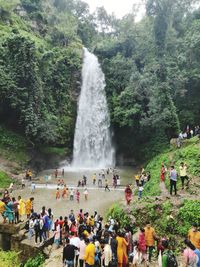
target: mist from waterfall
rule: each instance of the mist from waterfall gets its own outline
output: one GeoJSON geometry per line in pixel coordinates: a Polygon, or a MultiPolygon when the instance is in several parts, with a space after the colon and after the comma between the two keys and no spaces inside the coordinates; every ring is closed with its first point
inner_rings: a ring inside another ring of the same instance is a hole
{"type": "Polygon", "coordinates": [[[75,132],[73,154],[73,159],[72,166],[78,168],[103,168],[115,165],[115,151],[112,145],[110,126],[110,120],[105,91],[105,78],[97,58],[94,54],[91,53],[84,47],[84,58],[82,70],[82,83],[81,92],[78,105],[78,111],[75,132]]]}

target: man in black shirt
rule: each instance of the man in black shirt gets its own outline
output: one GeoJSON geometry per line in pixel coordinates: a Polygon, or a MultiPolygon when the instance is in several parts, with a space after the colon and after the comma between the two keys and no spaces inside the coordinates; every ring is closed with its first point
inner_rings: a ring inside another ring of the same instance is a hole
{"type": "Polygon", "coordinates": [[[75,249],[76,250],[77,250],[77,246],[76,248],[75,246],[70,244],[70,241],[67,237],[66,239],[66,244],[63,250],[63,262],[64,266],[73,267],[74,267],[75,249]]]}

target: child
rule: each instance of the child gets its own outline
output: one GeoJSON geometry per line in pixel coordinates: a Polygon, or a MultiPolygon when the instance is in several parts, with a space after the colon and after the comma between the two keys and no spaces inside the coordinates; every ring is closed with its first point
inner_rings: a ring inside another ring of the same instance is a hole
{"type": "Polygon", "coordinates": [[[143,188],[142,184],[139,184],[138,193],[138,200],[140,200],[142,196],[142,192],[144,188],[143,188]]]}
{"type": "Polygon", "coordinates": [[[73,201],[74,199],[74,191],[72,187],[70,190],[70,200],[73,201]]]}

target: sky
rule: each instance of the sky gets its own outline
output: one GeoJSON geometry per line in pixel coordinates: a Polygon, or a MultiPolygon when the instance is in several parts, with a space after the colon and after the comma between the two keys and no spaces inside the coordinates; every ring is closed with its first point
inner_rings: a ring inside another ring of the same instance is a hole
{"type": "Polygon", "coordinates": [[[136,5],[141,8],[136,17],[137,20],[140,20],[142,16],[143,13],[144,15],[144,5],[141,5],[142,1],[143,0],[83,0],[83,1],[88,3],[90,7],[90,11],[92,12],[98,7],[104,6],[108,14],[115,13],[115,14],[117,18],[121,18],[128,13],[130,13],[132,10],[133,5],[136,5]]]}

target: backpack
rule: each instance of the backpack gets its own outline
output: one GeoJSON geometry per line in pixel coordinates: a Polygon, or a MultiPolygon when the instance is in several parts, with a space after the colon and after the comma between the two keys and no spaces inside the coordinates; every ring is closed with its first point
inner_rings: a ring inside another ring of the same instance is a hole
{"type": "Polygon", "coordinates": [[[38,232],[40,229],[40,221],[37,219],[34,226],[34,230],[38,232]]]}
{"type": "Polygon", "coordinates": [[[178,264],[175,256],[172,251],[168,250],[169,251],[164,252],[164,255],[167,255],[167,267],[178,267],[178,264]]]}

